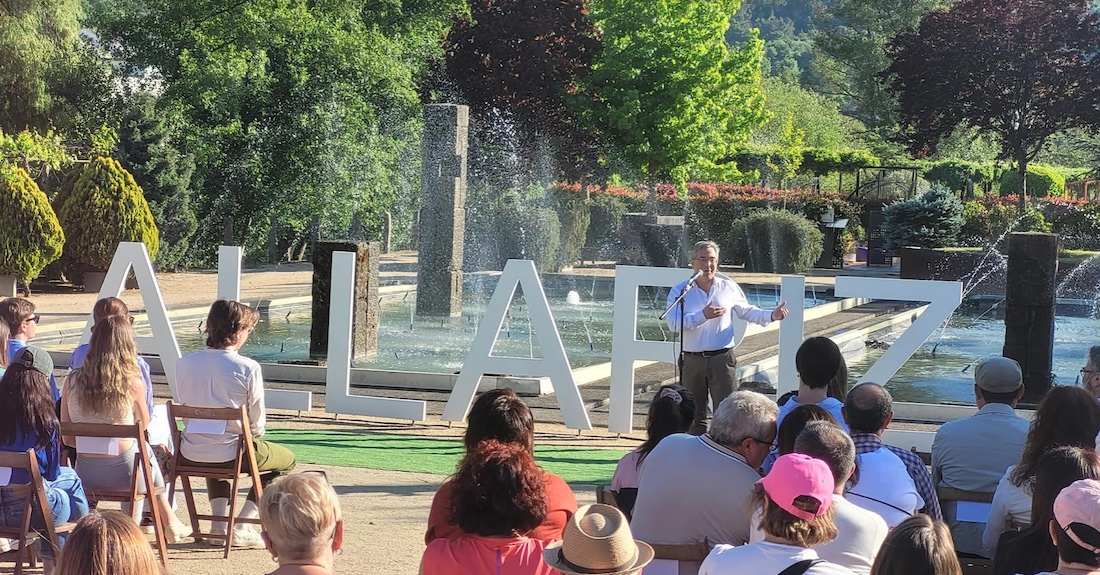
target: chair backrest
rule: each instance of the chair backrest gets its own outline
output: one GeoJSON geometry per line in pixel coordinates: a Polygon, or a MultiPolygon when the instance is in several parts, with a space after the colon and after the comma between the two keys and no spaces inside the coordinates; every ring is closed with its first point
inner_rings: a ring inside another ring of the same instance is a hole
{"type": "MultiPolygon", "coordinates": [[[[60,550],[59,542],[46,495],[37,457],[33,448],[23,452],[6,452],[0,451],[0,467],[12,470],[21,469],[26,471],[30,477],[30,482],[25,484],[9,484],[4,486],[17,497],[22,498],[24,514],[22,527],[16,528],[3,528],[3,534],[20,540],[21,545],[26,542],[26,537],[31,531],[30,525],[32,513],[36,510],[42,517],[46,518],[44,531],[49,542],[53,547],[55,552],[60,550]]],[[[9,473],[3,474],[11,479],[9,473]]]]}
{"type": "Polygon", "coordinates": [[[937,498],[942,502],[949,501],[960,501],[978,503],[992,503],[994,494],[991,492],[979,492],[967,491],[946,486],[941,485],[936,487],[937,498]]]}
{"type": "Polygon", "coordinates": [[[610,490],[610,486],[605,484],[600,484],[596,486],[596,497],[597,503],[618,507],[614,493],[610,490]]]}
{"type": "Polygon", "coordinates": [[[184,430],[180,428],[180,421],[185,426],[192,420],[199,420],[219,422],[233,422],[238,424],[241,431],[238,435],[240,444],[251,449],[252,443],[252,436],[246,407],[242,405],[238,408],[224,407],[196,407],[178,404],[168,400],[166,404],[174,443],[178,448],[182,443],[182,434],[184,430]]]}
{"type": "Polygon", "coordinates": [[[649,543],[654,550],[654,558],[658,559],[678,561],[687,561],[700,562],[707,558],[711,547],[707,540],[701,542],[686,544],[661,544],[649,543]]]}

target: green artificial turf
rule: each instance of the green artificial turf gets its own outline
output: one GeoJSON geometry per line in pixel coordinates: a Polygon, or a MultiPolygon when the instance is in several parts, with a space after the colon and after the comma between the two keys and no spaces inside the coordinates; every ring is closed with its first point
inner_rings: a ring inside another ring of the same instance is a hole
{"type": "MultiPolygon", "coordinates": [[[[288,447],[302,463],[449,475],[453,472],[464,451],[461,441],[395,435],[313,430],[281,430],[268,430],[263,439],[288,447]]],[[[545,446],[535,448],[536,461],[547,471],[558,475],[570,483],[609,483],[618,460],[628,451],[612,449],[588,449],[558,446],[545,446]]]]}

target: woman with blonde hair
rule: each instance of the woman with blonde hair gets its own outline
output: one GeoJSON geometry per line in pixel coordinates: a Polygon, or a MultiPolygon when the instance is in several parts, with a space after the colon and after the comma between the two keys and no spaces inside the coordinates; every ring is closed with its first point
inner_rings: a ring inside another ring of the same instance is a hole
{"type": "Polygon", "coordinates": [[[306,471],[288,475],[264,489],[260,504],[260,516],[264,530],[261,534],[265,546],[279,566],[271,575],[327,575],[333,572],[334,557],[340,553],[343,542],[343,522],[338,497],[323,472],[306,471]]]}
{"type": "Polygon", "coordinates": [[[165,573],[147,540],[129,517],[117,511],[105,510],[86,515],[76,524],[58,561],[55,575],[161,575],[165,573]]]}
{"type": "MultiPolygon", "coordinates": [[[[83,365],[67,377],[61,401],[61,422],[131,425],[138,421],[148,427],[150,416],[145,401],[145,385],[136,361],[136,343],[128,318],[112,315],[97,323],[93,331],[88,353],[83,365]]],[[[111,440],[112,445],[95,447],[77,445],[74,437],[64,436],[65,444],[79,449],[75,468],[88,489],[126,489],[131,485],[138,448],[135,441],[128,439],[111,440]],[[97,448],[104,453],[92,453],[97,448]]],[[[166,540],[175,543],[191,535],[191,529],[181,522],[172,510],[165,492],[155,497],[161,516],[167,519],[166,540]]],[[[165,487],[164,477],[155,462],[152,466],[154,487],[165,487]]],[[[139,491],[146,492],[144,478],[138,477],[139,491]]]]}

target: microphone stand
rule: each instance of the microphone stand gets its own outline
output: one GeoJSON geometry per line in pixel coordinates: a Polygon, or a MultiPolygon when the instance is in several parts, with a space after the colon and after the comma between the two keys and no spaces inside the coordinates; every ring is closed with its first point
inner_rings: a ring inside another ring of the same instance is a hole
{"type": "Polygon", "coordinates": [[[683,366],[684,362],[683,351],[684,313],[685,299],[687,294],[695,283],[694,281],[690,281],[685,286],[678,297],[659,316],[658,319],[663,321],[672,310],[679,305],[679,320],[680,328],[678,333],[679,347],[679,351],[677,364],[678,368],[678,384],[682,386],[683,376],[683,366]]]}

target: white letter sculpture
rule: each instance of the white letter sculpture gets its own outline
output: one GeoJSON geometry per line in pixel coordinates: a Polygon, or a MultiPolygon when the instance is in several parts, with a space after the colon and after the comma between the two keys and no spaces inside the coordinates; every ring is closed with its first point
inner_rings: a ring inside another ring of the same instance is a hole
{"type": "Polygon", "coordinates": [[[350,414],[420,421],[426,420],[426,401],[410,400],[350,395],[350,384],[352,317],[354,301],[355,254],[351,252],[333,252],[330,304],[330,319],[326,387],[326,413],[350,414]]]}
{"type": "MultiPolygon", "coordinates": [[[[120,242],[96,300],[108,297],[119,297],[123,292],[129,271],[133,269],[145,306],[148,319],[153,335],[135,337],[139,352],[158,355],[161,359],[172,395],[177,401],[175,369],[181,354],[159,287],[146,246],[140,242],[120,242]]],[[[90,341],[93,319],[90,315],[81,343],[90,341]]]]}
{"type": "Polygon", "coordinates": [[[470,408],[480,379],[484,373],[504,373],[533,377],[548,376],[562,410],[565,425],[572,429],[591,430],[591,423],[572,373],[567,356],[534,264],[531,260],[509,260],[505,266],[445,408],[441,419],[449,421],[463,421],[470,408]],[[492,351],[517,287],[522,284],[531,318],[532,328],[537,337],[544,358],[525,358],[493,356],[492,351]]]}
{"type": "Polygon", "coordinates": [[[867,297],[884,300],[913,301],[928,301],[928,307],[910,326],[883,354],[880,358],[860,379],[858,383],[871,382],[884,384],[898,372],[906,360],[910,358],[937,328],[945,322],[962,301],[962,283],[954,281],[909,280],[841,276],[836,278],[835,295],[839,297],[867,297]]]}

